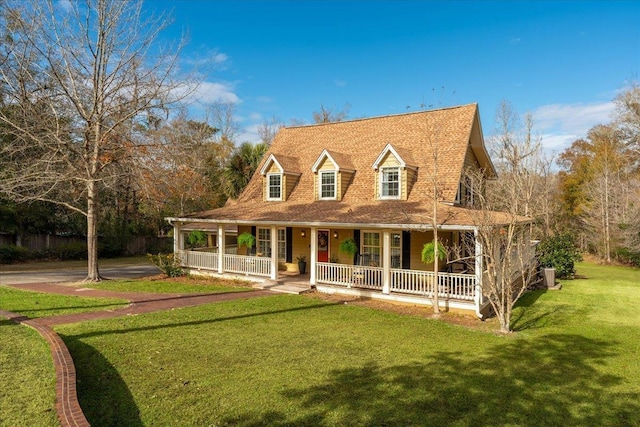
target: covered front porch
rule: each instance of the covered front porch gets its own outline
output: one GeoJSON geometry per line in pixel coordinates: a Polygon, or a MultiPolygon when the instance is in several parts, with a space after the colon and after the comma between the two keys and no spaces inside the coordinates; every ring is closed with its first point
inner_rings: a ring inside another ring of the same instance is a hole
{"type": "MultiPolygon", "coordinates": [[[[183,267],[205,274],[239,275],[256,280],[279,281],[294,280],[299,283],[303,280],[321,292],[351,295],[416,304],[431,305],[436,291],[441,308],[473,311],[479,314],[485,304],[481,290],[482,276],[481,247],[476,244],[474,253],[464,262],[448,263],[442,262],[440,271],[434,273],[432,265],[425,265],[420,260],[421,247],[433,238],[432,231],[415,229],[388,229],[374,228],[369,225],[367,229],[328,226],[292,227],[278,224],[260,225],[238,224],[238,234],[249,233],[256,237],[255,249],[231,243],[225,236],[225,224],[217,224],[216,246],[198,250],[185,250],[180,239],[176,240],[174,249],[183,267]],[[358,250],[355,256],[339,252],[339,242],[345,239],[353,239],[357,244],[358,250]],[[298,261],[305,258],[306,274],[300,274],[298,261]]],[[[439,232],[445,243],[454,245],[463,237],[473,237],[473,229],[450,229],[439,232]]],[[[182,224],[174,223],[178,232],[182,224]]],[[[198,226],[191,222],[189,229],[198,226]]]]}

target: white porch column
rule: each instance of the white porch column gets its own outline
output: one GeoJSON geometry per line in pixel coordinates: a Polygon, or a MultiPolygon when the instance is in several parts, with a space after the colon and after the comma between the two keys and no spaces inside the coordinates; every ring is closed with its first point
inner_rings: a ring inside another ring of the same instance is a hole
{"type": "Polygon", "coordinates": [[[382,264],[383,270],[383,288],[382,290],[383,294],[390,294],[391,274],[391,235],[390,231],[386,230],[383,233],[383,260],[382,264]]]}
{"type": "Polygon", "coordinates": [[[318,229],[313,226],[310,230],[310,284],[315,286],[316,282],[316,271],[317,255],[318,233],[318,229]]]}
{"type": "Polygon", "coordinates": [[[475,288],[476,295],[475,296],[475,303],[478,310],[479,310],[482,303],[482,287],[483,265],[483,260],[482,258],[483,250],[481,242],[479,241],[478,230],[476,229],[474,230],[475,244],[475,279],[476,283],[475,288]]]}
{"type": "Polygon", "coordinates": [[[277,226],[271,226],[270,231],[271,258],[271,274],[270,276],[271,280],[277,280],[278,276],[278,243],[277,226]]]}
{"type": "Polygon", "coordinates": [[[178,251],[182,249],[181,227],[181,223],[179,222],[175,222],[174,225],[174,233],[173,237],[174,249],[174,253],[178,253],[178,251]]]}
{"type": "Polygon", "coordinates": [[[225,228],[224,224],[218,224],[217,238],[218,254],[218,273],[223,275],[224,271],[224,266],[225,244],[225,228]]]}

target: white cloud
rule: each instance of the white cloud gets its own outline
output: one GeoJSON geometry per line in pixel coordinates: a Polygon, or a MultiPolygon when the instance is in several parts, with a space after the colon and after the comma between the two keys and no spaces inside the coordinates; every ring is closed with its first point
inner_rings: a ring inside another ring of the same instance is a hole
{"type": "Polygon", "coordinates": [[[224,69],[224,65],[226,65],[229,61],[229,56],[222,52],[220,52],[216,49],[201,49],[193,56],[185,57],[183,61],[186,64],[190,66],[200,67],[213,66],[217,70],[224,69]]]}
{"type": "Polygon", "coordinates": [[[212,103],[218,101],[230,102],[237,104],[241,102],[240,98],[233,92],[233,87],[230,83],[208,82],[205,81],[201,83],[193,95],[192,98],[197,102],[205,104],[212,103]]]}
{"type": "Polygon", "coordinates": [[[257,102],[262,103],[272,103],[275,101],[272,97],[266,96],[258,96],[256,99],[257,102]]]}
{"type": "Polygon", "coordinates": [[[577,139],[584,137],[591,128],[599,124],[610,123],[615,106],[612,101],[607,102],[583,104],[553,104],[541,106],[533,111],[534,128],[542,132],[541,141],[545,149],[552,151],[562,151],[577,139]]]}
{"type": "Polygon", "coordinates": [[[264,118],[263,117],[260,113],[254,112],[249,115],[250,120],[255,121],[260,121],[264,118]]]}
{"type": "Polygon", "coordinates": [[[585,135],[588,130],[595,125],[608,123],[612,118],[612,114],[615,108],[615,104],[611,101],[606,102],[585,104],[552,104],[542,106],[533,111],[533,117],[536,128],[544,130],[555,129],[585,135]]]}
{"type": "Polygon", "coordinates": [[[336,87],[345,87],[347,84],[348,83],[344,80],[334,80],[334,83],[336,87]]]}

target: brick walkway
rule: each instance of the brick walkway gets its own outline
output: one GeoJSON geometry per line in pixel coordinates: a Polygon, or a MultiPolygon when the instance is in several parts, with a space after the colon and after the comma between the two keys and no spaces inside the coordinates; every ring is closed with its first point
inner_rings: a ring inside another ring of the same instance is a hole
{"type": "Polygon", "coordinates": [[[77,399],[76,386],[76,373],[72,358],[66,346],[62,340],[52,328],[53,325],[110,318],[127,315],[133,315],[226,301],[273,295],[270,291],[260,290],[244,292],[213,294],[159,294],[116,292],[43,283],[31,284],[9,285],[15,288],[45,293],[90,297],[126,299],[131,302],[130,306],[111,310],[71,314],[31,319],[16,313],[0,310],[0,315],[13,321],[34,328],[50,344],[56,375],[56,410],[62,427],[83,427],[90,426],[82,411],[77,399]]]}

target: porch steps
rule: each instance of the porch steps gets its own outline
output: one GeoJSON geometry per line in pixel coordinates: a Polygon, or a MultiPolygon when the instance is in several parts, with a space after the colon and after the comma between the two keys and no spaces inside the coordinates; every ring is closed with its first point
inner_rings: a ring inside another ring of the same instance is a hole
{"type": "Polygon", "coordinates": [[[266,280],[263,282],[254,284],[252,287],[258,289],[264,289],[276,292],[291,294],[301,294],[312,291],[312,290],[309,284],[288,282],[284,283],[279,281],[266,280]]]}

